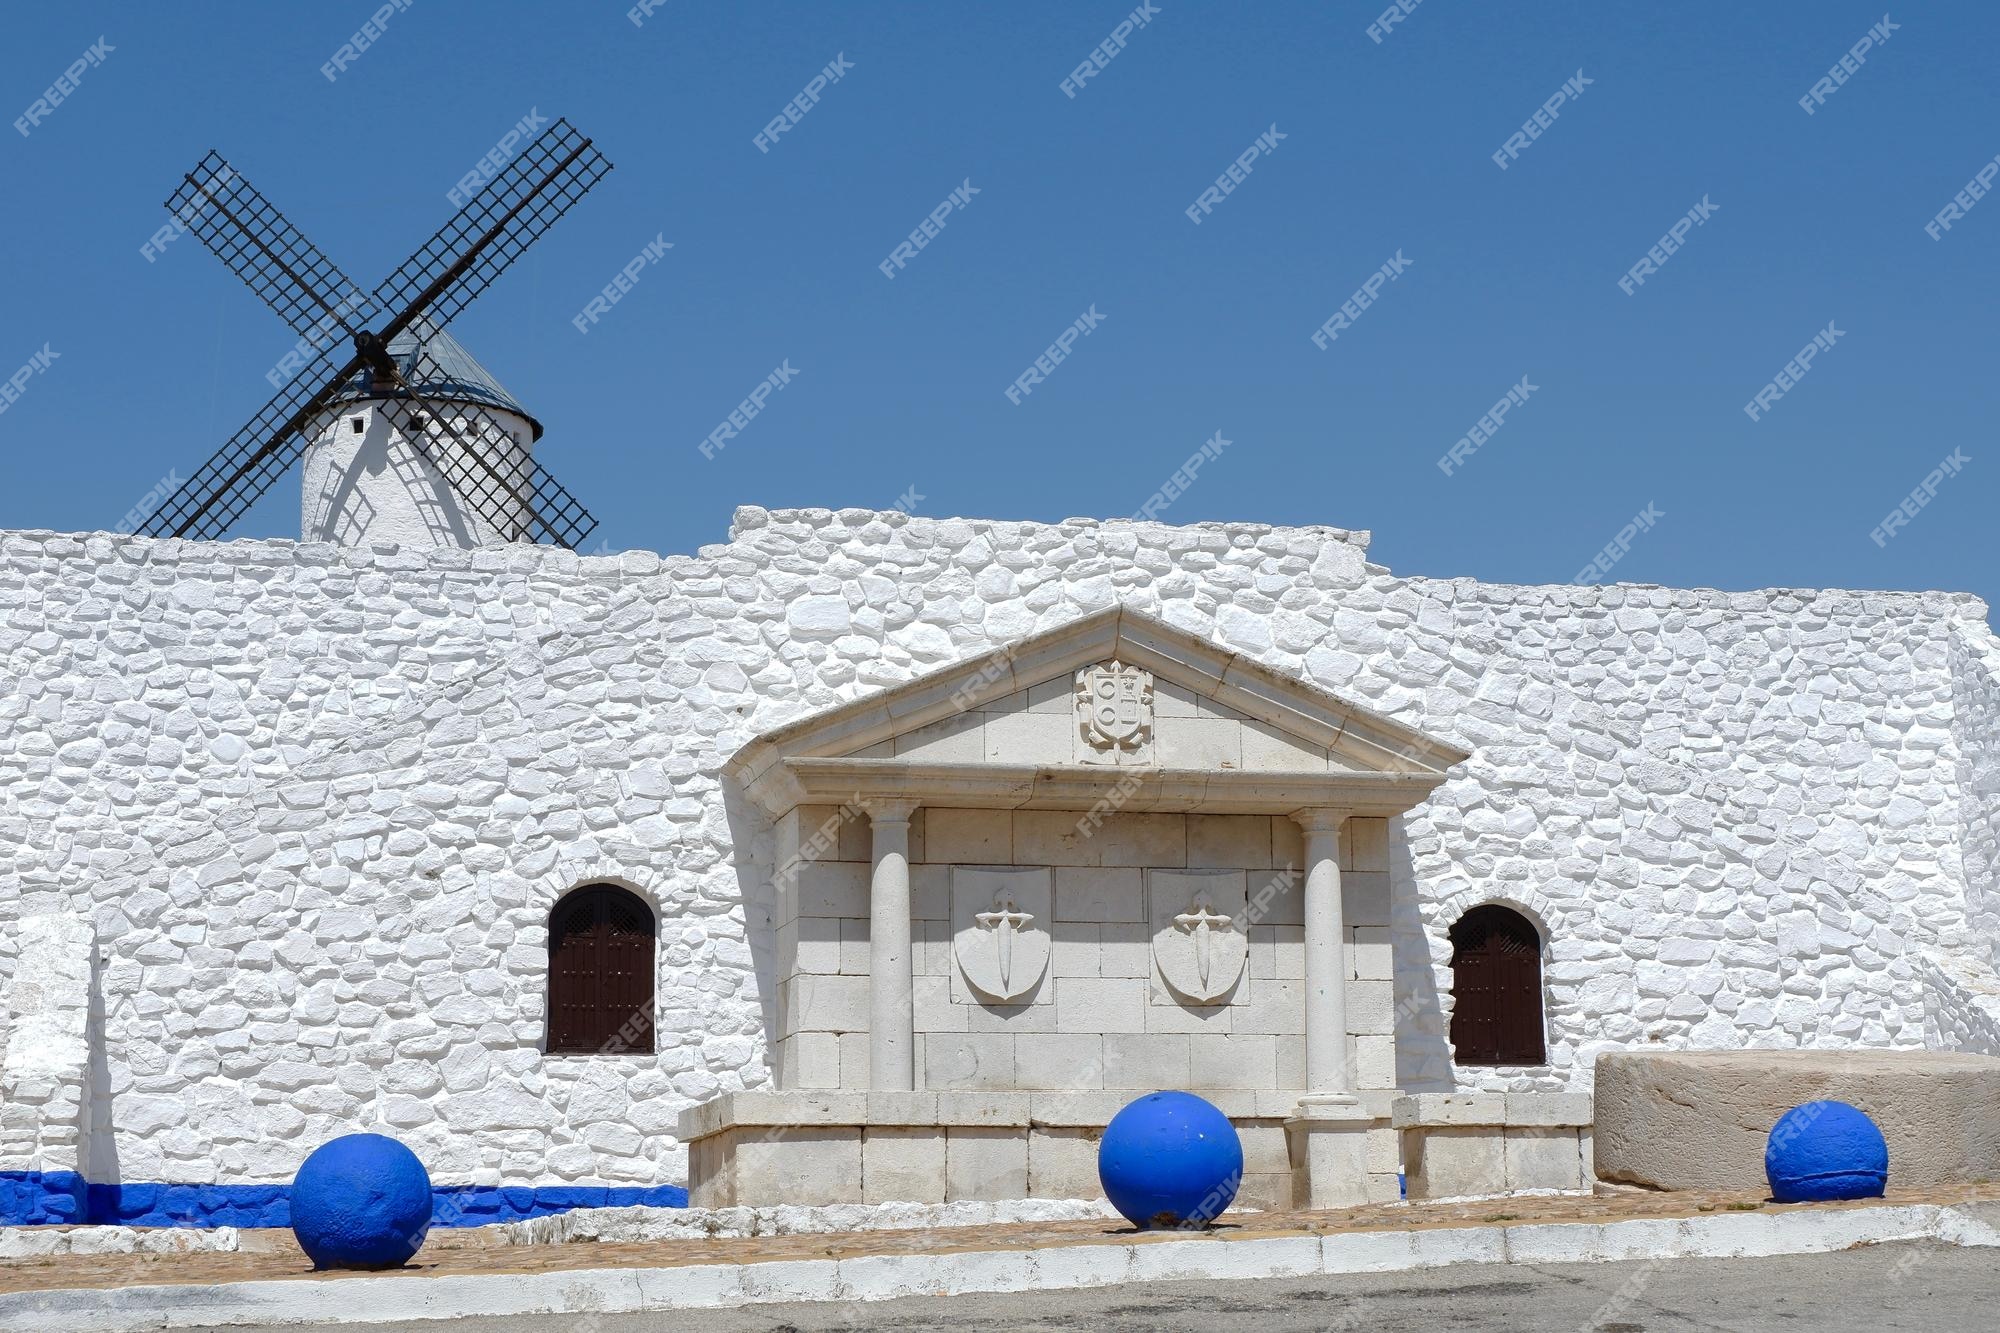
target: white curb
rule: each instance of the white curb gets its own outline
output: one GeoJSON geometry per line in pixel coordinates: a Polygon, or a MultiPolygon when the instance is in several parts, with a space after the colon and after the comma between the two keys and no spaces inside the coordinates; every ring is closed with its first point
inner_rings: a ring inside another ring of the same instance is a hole
{"type": "Polygon", "coordinates": [[[19,1293],[0,1296],[0,1330],[40,1333],[53,1326],[85,1333],[267,1324],[304,1326],[585,1312],[628,1313],[808,1301],[875,1301],[907,1296],[1061,1290],[1139,1281],[1257,1279],[1399,1271],[1464,1263],[1566,1263],[1665,1258],[1731,1258],[1838,1251],[1859,1245],[1926,1239],[1973,1246],[2000,1246],[2000,1228],[1955,1207],[1926,1204],[1769,1213],[1722,1213],[1689,1218],[1452,1227],[1228,1240],[1194,1237],[969,1253],[878,1255],[841,1259],[445,1276],[415,1274],[19,1293]]]}

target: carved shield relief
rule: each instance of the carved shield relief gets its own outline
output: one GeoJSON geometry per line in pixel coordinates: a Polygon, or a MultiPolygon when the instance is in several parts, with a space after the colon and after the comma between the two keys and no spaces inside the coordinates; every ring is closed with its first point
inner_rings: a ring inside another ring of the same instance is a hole
{"type": "Polygon", "coordinates": [[[1051,952],[1052,872],[1046,868],[954,866],[951,871],[951,913],[954,957],[968,985],[984,999],[1002,1003],[1020,1002],[1038,985],[1047,969],[1051,952]]]}
{"type": "Polygon", "coordinates": [[[1246,907],[1245,875],[1240,871],[1188,871],[1154,870],[1147,872],[1150,922],[1153,934],[1153,956],[1162,978],[1177,995],[1197,1004],[1222,1003],[1241,981],[1247,960],[1247,938],[1243,929],[1246,907]]]}
{"type": "Polygon", "coordinates": [[[1138,764],[1151,762],[1154,725],[1153,677],[1150,672],[1114,660],[1079,670],[1076,680],[1075,697],[1078,732],[1076,754],[1078,762],[1096,764],[1138,764]]]}

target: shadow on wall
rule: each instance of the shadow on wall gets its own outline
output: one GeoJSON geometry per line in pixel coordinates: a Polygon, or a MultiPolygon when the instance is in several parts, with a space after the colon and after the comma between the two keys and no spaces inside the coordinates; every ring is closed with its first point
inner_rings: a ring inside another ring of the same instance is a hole
{"type": "Polygon", "coordinates": [[[389,411],[369,412],[364,436],[351,442],[340,429],[349,419],[338,419],[313,449],[329,452],[317,497],[309,496],[305,536],[311,541],[316,533],[344,545],[359,544],[365,537],[390,535],[417,544],[469,549],[480,545],[480,535],[469,528],[462,506],[437,466],[399,432],[389,411]],[[385,516],[375,502],[376,497],[397,497],[389,508],[404,512],[385,516]],[[374,530],[387,518],[387,529],[374,530]]]}
{"type": "Polygon", "coordinates": [[[94,943],[88,1006],[88,1030],[91,1035],[87,1057],[82,1150],[79,1155],[80,1170],[89,1181],[116,1182],[122,1178],[114,1129],[114,1103],[109,1057],[109,1029],[105,1010],[101,946],[94,943]]]}
{"type": "Polygon", "coordinates": [[[777,908],[776,876],[781,868],[776,865],[776,829],[740,789],[733,778],[725,775],[722,780],[725,815],[732,847],[753,849],[750,856],[736,859],[737,885],[744,905],[746,942],[750,950],[764,1032],[764,1058],[773,1086],[777,1086],[779,1024],[777,982],[778,959],[775,920],[777,908]]]}
{"type": "Polygon", "coordinates": [[[1394,987],[1394,1022],[1397,1086],[1406,1093],[1449,1092],[1455,1089],[1450,1047],[1445,1037],[1443,1010],[1420,900],[1420,892],[1409,850],[1404,816],[1389,820],[1390,900],[1394,987]]]}

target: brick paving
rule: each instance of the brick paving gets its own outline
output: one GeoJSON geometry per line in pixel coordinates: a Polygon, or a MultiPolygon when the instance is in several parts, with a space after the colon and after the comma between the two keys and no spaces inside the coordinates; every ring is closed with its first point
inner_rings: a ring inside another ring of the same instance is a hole
{"type": "MultiPolygon", "coordinates": [[[[1060,1222],[745,1238],[508,1245],[476,1228],[434,1231],[414,1263],[396,1273],[407,1275],[527,1274],[570,1270],[844,1258],[883,1254],[964,1252],[1144,1241],[1169,1244],[1180,1232],[1139,1233],[1120,1220],[1090,1219],[1060,1222]]],[[[1465,1203],[1378,1204],[1339,1210],[1231,1214],[1207,1236],[1228,1240],[1278,1236],[1541,1222],[1606,1222],[1638,1218],[1678,1218],[1725,1211],[1784,1211],[1924,1203],[1951,1204],[2000,1201],[2000,1184],[1890,1190],[1885,1199],[1846,1204],[1777,1205],[1751,1192],[1620,1193],[1614,1196],[1521,1197],[1465,1203]]],[[[245,1231],[240,1252],[169,1255],[57,1255],[0,1261],[0,1292],[310,1278],[336,1282],[354,1273],[316,1273],[285,1230],[245,1231]]]]}

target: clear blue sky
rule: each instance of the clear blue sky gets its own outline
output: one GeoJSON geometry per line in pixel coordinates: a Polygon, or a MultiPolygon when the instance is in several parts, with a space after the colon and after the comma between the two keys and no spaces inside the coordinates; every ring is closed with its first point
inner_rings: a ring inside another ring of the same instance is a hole
{"type": "MultiPolygon", "coordinates": [[[[27,137],[0,128],[0,381],[47,344],[60,355],[0,418],[0,527],[109,528],[169,468],[187,476],[270,396],[263,375],[293,335],[191,237],[142,259],[179,174],[216,147],[368,289],[453,211],[445,192],[528,110],[571,118],[618,168],[456,324],[455,332],[549,428],[541,458],[598,516],[610,547],[684,551],[721,539],[733,505],[890,507],[914,488],[918,514],[1041,519],[1129,514],[1217,430],[1232,444],[1162,516],[1373,528],[1376,556],[1401,572],[1566,582],[1648,502],[1663,515],[1616,566],[1613,578],[1678,585],[1941,588],[1995,595],[1994,287],[2000,261],[2000,200],[1985,199],[1934,241],[1924,226],[2000,149],[2000,5],[1973,0],[1889,9],[1897,28],[1808,116],[1797,102],[1884,14],[1881,3],[1422,3],[1378,45],[1365,33],[1383,1],[1241,4],[1169,1],[1073,99],[1058,87],[1132,4],[729,4],[667,0],[639,27],[625,4],[414,1],[334,83],[320,70],[374,9],[365,3],[8,4],[0,59],[0,121],[22,114],[99,37],[114,48],[27,137]],[[587,336],[570,317],[658,233],[674,247],[587,336]],[[788,360],[798,377],[713,461],[697,445],[773,368],[788,360]],[[1971,461],[1883,548],[1868,533],[1956,446],[1971,461]],[[965,179],[979,191],[893,282],[876,266],[965,179]],[[1411,266],[1325,351],[1309,335],[1399,250],[1411,266]],[[1538,389],[1453,476],[1436,461],[1523,376],[1538,389]],[[1004,390],[1091,305],[1105,320],[1018,406],[1004,390]],[[1844,335],[1755,423],[1742,408],[1830,320],[1844,335]],[[751,140],[836,55],[853,66],[767,154],[751,140]],[[1717,211],[1632,295],[1617,280],[1704,197],[1717,211]],[[1284,136],[1198,227],[1183,211],[1274,123],[1284,136]],[[1580,69],[1591,82],[1503,172],[1490,156],[1580,69]]],[[[240,535],[296,536],[295,473],[238,526],[240,535]]]]}

